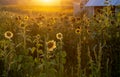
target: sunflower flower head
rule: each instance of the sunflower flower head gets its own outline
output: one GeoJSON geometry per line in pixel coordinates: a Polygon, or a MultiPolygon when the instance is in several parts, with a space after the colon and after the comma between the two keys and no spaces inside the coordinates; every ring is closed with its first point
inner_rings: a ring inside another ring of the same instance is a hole
{"type": "Polygon", "coordinates": [[[62,33],[58,33],[57,32],[56,37],[58,40],[62,40],[63,38],[63,34],[62,33]]]}
{"type": "Polygon", "coordinates": [[[50,32],[53,30],[50,26],[48,29],[49,33],[50,32]]]}
{"type": "Polygon", "coordinates": [[[5,38],[10,39],[13,37],[13,33],[10,31],[6,31],[4,34],[5,38]]]}
{"type": "Polygon", "coordinates": [[[26,16],[25,15],[24,20],[28,20],[29,18],[30,17],[26,16]]]}
{"type": "Polygon", "coordinates": [[[56,42],[53,40],[49,41],[47,43],[47,50],[49,51],[53,51],[56,47],[56,42]]]}
{"type": "Polygon", "coordinates": [[[21,22],[20,27],[22,29],[24,29],[28,26],[23,22],[21,22]]]}
{"type": "Polygon", "coordinates": [[[38,34],[34,37],[36,37],[36,39],[40,39],[40,35],[38,34]]]}
{"type": "Polygon", "coordinates": [[[81,33],[81,29],[79,28],[78,27],[75,31],[76,34],[80,34],[81,33]]]}

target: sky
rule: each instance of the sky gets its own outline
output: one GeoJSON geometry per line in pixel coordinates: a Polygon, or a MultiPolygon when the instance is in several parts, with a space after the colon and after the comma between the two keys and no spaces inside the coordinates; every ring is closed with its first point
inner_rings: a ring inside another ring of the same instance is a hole
{"type": "MultiPolygon", "coordinates": [[[[0,0],[0,4],[38,4],[42,3],[43,5],[44,1],[45,0],[0,0]]],[[[76,0],[51,0],[51,3],[53,3],[57,5],[58,4],[61,2],[64,4],[73,3],[71,2],[76,0]]]]}

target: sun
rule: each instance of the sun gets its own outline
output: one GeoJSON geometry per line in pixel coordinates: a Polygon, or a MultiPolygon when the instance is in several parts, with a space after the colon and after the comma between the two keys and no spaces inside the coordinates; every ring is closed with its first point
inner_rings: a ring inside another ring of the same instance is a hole
{"type": "Polygon", "coordinates": [[[56,4],[56,1],[58,0],[41,0],[41,4],[46,5],[51,5],[56,4]]]}
{"type": "Polygon", "coordinates": [[[51,6],[52,5],[59,5],[60,4],[60,0],[33,0],[35,3],[41,5],[46,5],[44,6],[49,5],[51,6]]]}
{"type": "Polygon", "coordinates": [[[44,3],[49,3],[53,1],[50,0],[43,0],[44,3]]]}
{"type": "Polygon", "coordinates": [[[42,4],[46,5],[50,5],[54,3],[54,0],[42,0],[41,3],[42,4]]]}

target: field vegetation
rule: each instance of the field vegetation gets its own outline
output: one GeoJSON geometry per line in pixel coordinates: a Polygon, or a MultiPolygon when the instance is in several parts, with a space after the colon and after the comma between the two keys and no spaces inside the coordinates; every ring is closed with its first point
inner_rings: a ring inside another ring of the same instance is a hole
{"type": "Polygon", "coordinates": [[[11,5],[13,6],[0,6],[0,77],[119,77],[120,75],[120,20],[120,13],[116,14],[113,14],[110,7],[106,7],[100,11],[103,13],[99,13],[95,16],[91,17],[87,17],[86,13],[76,17],[72,15],[72,9],[70,8],[57,8],[50,9],[53,7],[49,8],[45,8],[25,6],[15,6],[11,5]]]}

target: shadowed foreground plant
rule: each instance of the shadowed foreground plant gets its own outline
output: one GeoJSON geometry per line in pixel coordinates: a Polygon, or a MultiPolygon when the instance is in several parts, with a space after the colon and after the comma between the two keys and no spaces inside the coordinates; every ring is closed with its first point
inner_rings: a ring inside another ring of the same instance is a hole
{"type": "Polygon", "coordinates": [[[4,33],[4,37],[8,40],[0,40],[0,60],[2,57],[3,62],[4,66],[3,64],[4,70],[3,69],[4,73],[3,72],[2,76],[7,77],[8,77],[9,73],[9,72],[12,68],[12,64],[14,63],[14,56],[16,55],[15,52],[14,44],[11,39],[12,39],[13,35],[14,34],[10,31],[8,31],[4,33]]]}
{"type": "MultiPolygon", "coordinates": [[[[92,18],[87,18],[85,15],[79,18],[80,17],[72,17],[69,21],[70,16],[65,15],[59,16],[57,14],[53,17],[49,15],[43,16],[38,12],[32,13],[35,12],[31,10],[31,14],[27,12],[25,17],[22,12],[19,17],[18,14],[11,12],[10,8],[5,7],[0,10],[0,59],[4,62],[3,66],[5,66],[4,76],[15,77],[101,77],[99,76],[108,77],[118,77],[120,76],[119,69],[120,71],[119,65],[120,67],[119,57],[120,45],[119,47],[120,37],[120,18],[119,16],[115,17],[111,14],[112,12],[110,6],[103,10],[99,10],[101,11],[101,13],[92,18]],[[107,46],[102,45],[106,40],[107,42],[107,46]],[[66,51],[68,55],[66,59],[66,51]],[[48,37],[44,35],[49,34],[48,37]],[[5,34],[3,32],[7,31],[5,34]],[[1,36],[3,36],[4,34],[5,38],[1,36]],[[64,63],[65,65],[65,70],[64,67],[64,63]],[[55,35],[56,33],[56,37],[55,39],[55,35]],[[61,32],[63,33],[58,33],[61,32]]],[[[15,9],[17,9],[16,6],[15,9]]]]}
{"type": "Polygon", "coordinates": [[[66,62],[66,58],[65,60],[66,54],[65,50],[64,52],[63,49],[63,40],[62,42],[63,38],[63,34],[62,33],[58,33],[57,32],[56,37],[59,41],[57,43],[57,48],[56,55],[57,67],[58,73],[58,77],[64,77],[64,71],[65,73],[64,69],[64,65],[66,62]]]}
{"type": "Polygon", "coordinates": [[[105,45],[106,44],[102,45],[100,42],[99,46],[95,45],[93,49],[93,54],[94,52],[93,56],[91,56],[91,52],[89,46],[88,48],[88,52],[89,62],[89,66],[90,64],[89,68],[91,72],[89,76],[92,77],[101,77],[101,73],[102,65],[101,65],[103,53],[103,48],[105,45]],[[93,57],[94,55],[95,59],[93,61],[93,57]],[[99,48],[96,48],[97,47],[99,48]],[[98,52],[97,53],[97,51],[98,51],[98,52]]]}

